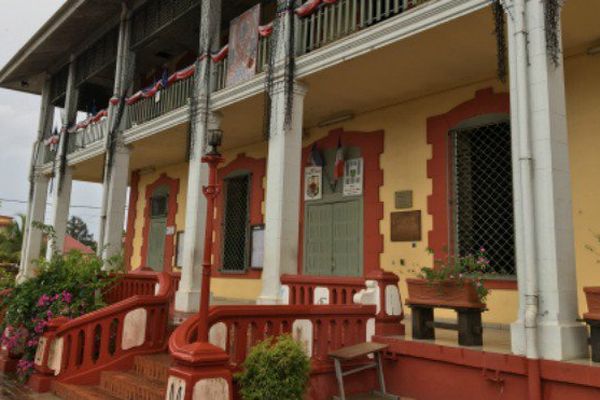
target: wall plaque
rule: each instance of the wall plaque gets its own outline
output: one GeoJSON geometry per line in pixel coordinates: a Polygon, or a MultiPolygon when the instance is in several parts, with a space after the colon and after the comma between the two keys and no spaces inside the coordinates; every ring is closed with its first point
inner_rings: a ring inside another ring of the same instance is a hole
{"type": "Polygon", "coordinates": [[[421,241],[421,211],[395,212],[391,213],[391,240],[394,242],[406,242],[421,241]]]}
{"type": "Polygon", "coordinates": [[[395,192],[395,208],[398,209],[408,209],[413,207],[413,191],[409,190],[405,190],[407,191],[399,191],[395,192]]]}

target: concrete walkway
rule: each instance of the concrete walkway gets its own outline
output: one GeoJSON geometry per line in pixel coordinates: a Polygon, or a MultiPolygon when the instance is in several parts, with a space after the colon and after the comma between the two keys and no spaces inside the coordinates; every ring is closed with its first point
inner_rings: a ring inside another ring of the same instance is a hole
{"type": "Polygon", "coordinates": [[[21,385],[11,378],[4,375],[0,374],[0,400],[61,400],[58,398],[50,394],[38,394],[34,393],[21,385]]]}

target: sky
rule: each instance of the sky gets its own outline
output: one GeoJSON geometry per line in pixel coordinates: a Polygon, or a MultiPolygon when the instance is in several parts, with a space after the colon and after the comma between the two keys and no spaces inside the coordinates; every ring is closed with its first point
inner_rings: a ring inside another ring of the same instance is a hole
{"type": "MultiPolygon", "coordinates": [[[[27,178],[29,169],[32,145],[36,137],[39,118],[40,97],[0,88],[0,215],[14,216],[26,213],[29,187],[27,178]]],[[[22,46],[52,15],[66,1],[62,0],[0,0],[1,9],[0,18],[0,64],[2,68],[22,46]]],[[[96,239],[98,235],[101,197],[102,190],[101,185],[74,181],[72,193],[70,214],[81,217],[87,224],[96,239]]],[[[48,217],[50,205],[46,214],[48,217]]]]}

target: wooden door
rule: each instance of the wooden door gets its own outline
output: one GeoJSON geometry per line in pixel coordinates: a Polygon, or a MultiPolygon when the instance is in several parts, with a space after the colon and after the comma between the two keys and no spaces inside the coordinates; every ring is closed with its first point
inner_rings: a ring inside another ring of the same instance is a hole
{"type": "Polygon", "coordinates": [[[333,271],[333,264],[332,255],[333,251],[332,247],[333,234],[332,236],[333,206],[330,204],[322,204],[318,205],[312,205],[307,207],[305,241],[305,274],[312,275],[332,275],[333,271]]]}
{"type": "Polygon", "coordinates": [[[164,269],[164,259],[167,225],[168,203],[168,189],[165,187],[159,187],[154,192],[151,199],[150,210],[150,227],[148,235],[147,266],[156,271],[162,272],[164,269]]]}
{"type": "Polygon", "coordinates": [[[362,275],[362,243],[361,204],[359,200],[353,201],[344,201],[322,204],[308,205],[306,211],[304,265],[304,273],[308,275],[358,276],[362,275]]]}

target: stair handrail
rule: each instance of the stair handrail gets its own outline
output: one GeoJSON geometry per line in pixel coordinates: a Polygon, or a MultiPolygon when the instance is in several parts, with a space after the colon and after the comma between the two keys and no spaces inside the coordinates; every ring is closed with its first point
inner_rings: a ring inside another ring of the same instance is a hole
{"type": "Polygon", "coordinates": [[[30,386],[39,391],[49,390],[52,379],[67,383],[91,384],[97,382],[101,371],[113,367],[126,367],[133,362],[134,355],[146,354],[166,349],[169,312],[174,292],[173,279],[169,273],[137,272],[133,275],[153,276],[158,284],[154,295],[135,295],[95,311],[73,319],[59,318],[50,321],[47,330],[40,339],[34,361],[36,372],[30,380],[30,386]]]}

